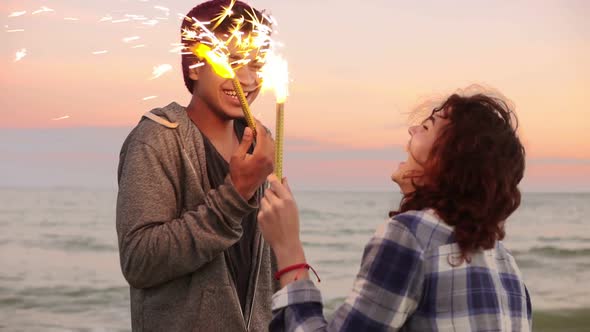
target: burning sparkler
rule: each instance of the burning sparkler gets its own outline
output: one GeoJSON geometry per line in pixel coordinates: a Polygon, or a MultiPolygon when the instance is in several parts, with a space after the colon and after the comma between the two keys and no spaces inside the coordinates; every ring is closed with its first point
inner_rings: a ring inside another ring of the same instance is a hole
{"type": "Polygon", "coordinates": [[[285,59],[273,53],[267,55],[267,61],[260,74],[263,81],[262,90],[271,90],[275,93],[276,101],[275,158],[275,173],[278,178],[282,180],[283,172],[283,161],[284,139],[284,106],[288,93],[289,76],[288,73],[288,64],[285,59]]]}

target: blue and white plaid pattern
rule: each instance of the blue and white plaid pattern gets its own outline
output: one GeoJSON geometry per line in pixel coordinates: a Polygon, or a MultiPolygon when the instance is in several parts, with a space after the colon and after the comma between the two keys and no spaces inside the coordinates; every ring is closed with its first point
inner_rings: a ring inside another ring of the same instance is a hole
{"type": "Polygon", "coordinates": [[[473,255],[470,263],[459,261],[460,250],[453,238],[453,229],[440,220],[431,210],[407,212],[396,216],[380,227],[366,246],[363,256],[360,270],[354,282],[352,291],[342,306],[336,310],[330,323],[325,320],[320,292],[311,280],[302,280],[290,284],[273,295],[273,319],[270,325],[270,331],[513,331],[530,331],[532,327],[530,298],[513,257],[499,241],[494,249],[483,251],[473,255]]]}

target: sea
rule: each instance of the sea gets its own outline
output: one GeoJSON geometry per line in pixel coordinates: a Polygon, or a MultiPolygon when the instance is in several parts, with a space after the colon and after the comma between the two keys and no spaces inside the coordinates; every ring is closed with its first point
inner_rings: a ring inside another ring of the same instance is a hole
{"type": "MultiPolygon", "coordinates": [[[[28,189],[2,188],[0,192],[0,331],[130,331],[129,289],[120,271],[115,224],[116,191],[111,189],[82,189],[76,188],[28,189]]],[[[590,199],[590,193],[524,193],[521,207],[508,219],[505,243],[515,256],[531,295],[534,311],[534,331],[590,331],[590,199]]],[[[340,305],[351,289],[365,245],[377,227],[387,220],[387,212],[399,205],[400,193],[372,192],[295,192],[301,214],[301,236],[308,259],[323,279],[320,285],[327,315],[340,305]]]]}

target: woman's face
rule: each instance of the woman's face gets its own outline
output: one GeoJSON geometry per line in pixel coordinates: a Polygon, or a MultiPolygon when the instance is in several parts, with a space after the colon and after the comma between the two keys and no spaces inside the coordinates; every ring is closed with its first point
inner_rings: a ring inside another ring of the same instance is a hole
{"type": "Polygon", "coordinates": [[[393,181],[397,183],[403,193],[411,192],[415,189],[412,182],[420,183],[420,178],[423,173],[424,165],[429,157],[431,149],[440,132],[449,122],[445,115],[444,110],[433,114],[419,125],[410,127],[408,131],[410,136],[406,149],[408,156],[406,161],[399,164],[397,169],[393,173],[391,177],[393,181]]]}

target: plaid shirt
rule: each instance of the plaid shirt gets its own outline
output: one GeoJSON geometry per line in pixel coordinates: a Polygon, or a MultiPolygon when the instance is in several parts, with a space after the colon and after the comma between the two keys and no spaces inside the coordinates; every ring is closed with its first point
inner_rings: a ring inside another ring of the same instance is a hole
{"type": "Polygon", "coordinates": [[[324,319],[321,293],[310,280],[295,281],[273,295],[273,319],[270,325],[270,331],[505,331],[530,331],[532,327],[530,298],[514,259],[499,241],[494,249],[479,252],[473,255],[470,263],[459,263],[460,250],[453,238],[453,229],[440,220],[431,210],[406,212],[396,216],[380,227],[366,246],[363,256],[360,270],[354,282],[352,291],[342,306],[336,310],[330,323],[324,319]]]}

